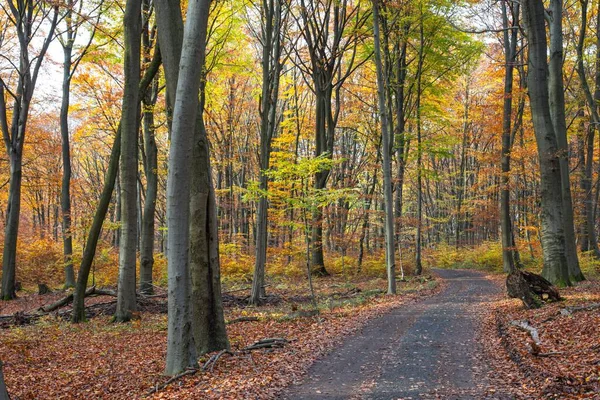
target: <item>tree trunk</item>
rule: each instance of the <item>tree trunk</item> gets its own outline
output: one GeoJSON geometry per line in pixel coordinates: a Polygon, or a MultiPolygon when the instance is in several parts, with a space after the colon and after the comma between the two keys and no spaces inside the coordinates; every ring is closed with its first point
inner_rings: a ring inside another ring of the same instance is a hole
{"type": "MultiPolygon", "coordinates": [[[[175,100],[180,107],[185,106],[189,117],[190,100],[197,108],[191,127],[186,126],[189,131],[194,131],[191,165],[192,175],[190,179],[191,191],[188,203],[191,218],[188,218],[189,262],[189,276],[191,280],[188,299],[191,303],[191,309],[184,303],[185,297],[176,291],[170,290],[170,296],[178,296],[177,303],[172,305],[174,319],[169,321],[170,332],[184,334],[179,340],[175,336],[168,342],[167,373],[176,373],[176,368],[185,368],[186,359],[184,346],[194,345],[194,354],[227,348],[229,345],[226,333],[221,296],[216,199],[212,184],[208,141],[202,120],[203,102],[198,103],[198,90],[201,78],[194,75],[192,65],[204,65],[204,58],[209,1],[205,0],[188,5],[188,21],[194,15],[196,40],[188,36],[183,46],[186,51],[194,50],[196,54],[193,62],[188,53],[187,65],[182,65],[180,70],[178,51],[181,55],[181,63],[185,64],[182,50],[182,23],[179,0],[157,0],[155,4],[157,13],[158,37],[161,49],[163,49],[165,73],[167,81],[168,104],[173,108],[175,100]],[[178,82],[179,70],[183,73],[188,68],[186,82],[178,82]],[[190,325],[189,330],[192,337],[189,337],[186,324],[189,319],[190,325]],[[179,99],[179,93],[185,93],[186,99],[179,99]],[[185,325],[186,332],[177,329],[185,325]],[[196,88],[194,97],[191,88],[196,88]],[[177,86],[177,97],[173,88],[177,86]],[[198,86],[194,85],[197,78],[198,86]]],[[[169,287],[185,283],[171,278],[171,257],[177,257],[184,263],[183,248],[179,248],[178,254],[172,254],[175,248],[173,242],[174,237],[169,228],[169,287]]],[[[186,35],[191,35],[192,26],[186,25],[186,35]]],[[[173,124],[185,121],[178,121],[175,114],[173,124]]],[[[174,124],[172,134],[174,136],[176,127],[174,124]]],[[[173,205],[171,213],[178,209],[173,205]]],[[[180,240],[184,233],[179,232],[180,240]]],[[[178,192],[173,188],[173,195],[178,192]]]]}
{"type": "Polygon", "coordinates": [[[422,159],[421,110],[422,73],[424,60],[424,34],[422,4],[420,4],[421,19],[419,23],[419,29],[420,41],[418,53],[417,79],[416,96],[416,103],[417,147],[417,224],[415,250],[415,275],[420,275],[422,272],[422,217],[423,212],[422,208],[423,202],[422,177],[422,159]]]}
{"type": "Polygon", "coordinates": [[[563,210],[561,173],[557,142],[550,111],[548,87],[548,78],[547,47],[544,14],[544,6],[542,0],[528,0],[523,3],[523,18],[527,33],[529,54],[528,63],[529,67],[528,80],[529,93],[531,110],[539,157],[541,182],[541,238],[544,261],[543,276],[555,285],[564,286],[570,285],[567,261],[565,255],[565,236],[563,220],[563,210]]]}
{"type": "Polygon", "coordinates": [[[510,273],[516,269],[516,264],[514,246],[514,239],[512,221],[510,210],[510,154],[512,146],[512,110],[513,80],[514,64],[516,60],[516,52],[518,29],[513,29],[518,26],[519,5],[511,6],[512,16],[513,20],[511,26],[513,28],[510,35],[508,31],[508,15],[506,2],[502,1],[502,7],[504,38],[505,66],[503,116],[502,149],[502,158],[501,165],[502,169],[500,210],[501,226],[502,234],[501,238],[502,242],[503,268],[505,272],[510,273]]]}
{"type": "Polygon", "coordinates": [[[63,51],[64,55],[63,68],[62,99],[60,114],[60,123],[62,155],[63,171],[61,191],[61,207],[63,219],[62,228],[65,278],[65,287],[71,287],[75,286],[75,279],[72,256],[73,252],[71,225],[71,197],[70,192],[71,172],[71,165],[70,144],[68,120],[70,97],[70,85],[71,79],[73,32],[71,22],[72,9],[70,4],[66,14],[67,28],[67,40],[63,45],[63,51]]]}
{"type": "Polygon", "coordinates": [[[206,215],[202,208],[202,204],[193,203],[190,208],[192,177],[190,165],[194,160],[193,155],[196,119],[202,117],[198,115],[198,95],[203,69],[197,67],[203,65],[209,5],[208,1],[189,2],[181,54],[175,102],[173,106],[173,114],[167,195],[167,209],[169,248],[168,286],[169,308],[166,367],[165,374],[174,375],[189,367],[195,367],[197,363],[192,320],[192,304],[191,300],[193,275],[190,270],[190,261],[195,257],[194,250],[190,251],[192,244],[190,238],[190,221],[201,220],[206,215]]]}
{"type": "Polygon", "coordinates": [[[550,47],[549,80],[550,112],[556,137],[561,179],[561,192],[563,207],[563,220],[565,240],[565,256],[567,261],[569,278],[570,282],[577,282],[585,279],[580,269],[575,238],[574,217],[570,182],[569,155],[569,150],[567,138],[567,128],[565,118],[565,106],[563,76],[563,35],[562,28],[563,0],[550,0],[550,11],[552,15],[550,19],[550,47]]]}
{"type": "Polygon", "coordinates": [[[396,294],[395,266],[395,259],[394,204],[392,193],[391,158],[390,140],[388,128],[388,109],[386,103],[386,93],[388,93],[389,82],[389,78],[384,77],[381,49],[379,13],[379,0],[373,0],[373,23],[375,54],[375,60],[377,76],[377,80],[379,113],[381,122],[381,134],[383,169],[383,182],[385,217],[385,231],[386,267],[388,283],[388,294],[396,294]]]}
{"type": "MultiPolygon", "coordinates": [[[[85,320],[85,309],[84,304],[85,292],[102,227],[104,221],[110,204],[118,172],[121,147],[121,125],[119,124],[112,148],[108,166],[102,191],[87,238],[82,259],[79,270],[74,294],[72,318],[71,319],[74,324],[85,320]]],[[[140,97],[143,97],[148,87],[158,72],[162,60],[159,52],[157,52],[147,69],[139,86],[140,97]]]]}
{"type": "Polygon", "coordinates": [[[262,92],[260,106],[260,116],[261,120],[260,133],[260,198],[258,204],[256,216],[256,255],[251,295],[249,300],[250,304],[259,304],[261,299],[265,294],[265,271],[267,254],[268,222],[268,202],[266,193],[268,189],[268,179],[266,175],[269,165],[272,139],[277,129],[276,115],[278,102],[281,67],[280,57],[281,53],[281,29],[282,17],[281,0],[264,0],[261,8],[262,34],[260,41],[263,45],[262,66],[262,92]]]}
{"type": "Polygon", "coordinates": [[[138,222],[137,207],[138,138],[139,122],[139,94],[141,38],[141,0],[127,0],[124,19],[125,45],[125,58],[124,65],[125,77],[121,123],[121,158],[120,163],[121,193],[121,227],[119,261],[119,272],[117,296],[117,306],[114,321],[123,322],[130,320],[132,312],[136,311],[136,258],[138,222]]]}
{"type": "MultiPolygon", "coordinates": [[[[143,111],[144,169],[146,180],[146,190],[141,223],[140,258],[140,293],[147,294],[153,294],[153,279],[155,224],[156,203],[158,191],[158,151],[155,138],[154,108],[157,100],[158,90],[158,79],[154,78],[152,85],[152,90],[147,91],[142,100],[144,106],[143,111]]],[[[149,55],[151,50],[150,35],[147,17],[144,17],[143,45],[144,49],[144,61],[148,64],[151,60],[149,55]]],[[[149,15],[150,0],[143,0],[143,16],[149,15]]]]}
{"type": "Polygon", "coordinates": [[[10,400],[7,389],[5,384],[3,372],[3,364],[1,360],[0,361],[0,400],[10,400]]]}

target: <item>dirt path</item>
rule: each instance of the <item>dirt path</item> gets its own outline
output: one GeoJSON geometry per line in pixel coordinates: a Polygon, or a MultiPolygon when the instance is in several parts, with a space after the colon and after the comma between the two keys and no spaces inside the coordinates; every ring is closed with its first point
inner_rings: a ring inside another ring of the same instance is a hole
{"type": "Polygon", "coordinates": [[[489,371],[484,363],[477,362],[479,347],[475,339],[478,314],[486,311],[485,303],[498,291],[497,286],[485,279],[481,273],[461,270],[436,270],[437,274],[447,281],[448,285],[442,292],[422,302],[401,307],[371,322],[327,356],[312,366],[304,382],[291,388],[282,398],[287,399],[498,399],[510,399],[511,397],[491,390],[487,381],[489,371]]]}

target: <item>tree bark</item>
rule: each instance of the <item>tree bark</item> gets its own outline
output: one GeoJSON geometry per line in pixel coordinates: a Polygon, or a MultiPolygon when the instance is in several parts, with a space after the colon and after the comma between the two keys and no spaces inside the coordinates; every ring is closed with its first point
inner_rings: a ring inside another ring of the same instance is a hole
{"type": "MultiPolygon", "coordinates": [[[[153,276],[156,202],[158,191],[158,152],[155,137],[154,107],[156,103],[158,94],[158,79],[154,78],[152,85],[152,90],[147,90],[142,100],[143,106],[144,171],[146,180],[146,190],[141,223],[140,258],[140,293],[147,294],[153,294],[153,276]]],[[[151,49],[151,43],[149,21],[144,17],[143,39],[144,53],[144,60],[147,64],[151,61],[150,53],[151,49]]],[[[150,15],[150,0],[143,0],[143,16],[150,15]]],[[[160,51],[156,46],[156,52],[160,51]]]]}
{"type": "MultiPolygon", "coordinates": [[[[201,354],[211,351],[229,348],[221,299],[220,268],[218,249],[218,225],[215,193],[212,184],[208,142],[202,118],[203,100],[198,102],[198,89],[194,99],[197,109],[194,125],[189,129],[194,131],[191,165],[192,174],[190,199],[188,204],[191,210],[188,222],[190,247],[189,254],[189,275],[191,279],[192,306],[191,329],[196,353],[201,354]]],[[[182,23],[179,0],[159,0],[155,2],[157,15],[159,47],[165,50],[164,64],[167,81],[167,94],[175,94],[173,87],[178,87],[176,96],[168,97],[168,103],[171,107],[178,98],[179,89],[178,84],[179,71],[183,71],[184,67],[179,65],[179,58],[176,53],[182,49],[182,23]]],[[[206,35],[209,1],[201,0],[201,5],[195,4],[194,7],[206,8],[206,15],[196,9],[196,17],[200,19],[201,40],[199,52],[200,62],[196,61],[196,65],[204,65],[206,35]]],[[[169,258],[172,251],[171,236],[169,232],[169,258]]],[[[188,9],[188,21],[191,14],[188,9]]],[[[184,83],[183,87],[190,86],[184,83]]],[[[183,64],[183,53],[181,59],[183,64]]]]}
{"type": "Polygon", "coordinates": [[[10,128],[8,122],[8,112],[5,100],[5,89],[10,91],[5,82],[0,79],[0,125],[10,166],[9,191],[6,220],[2,266],[3,271],[0,298],[4,300],[14,299],[16,295],[16,268],[17,246],[21,201],[21,193],[23,150],[29,115],[29,111],[39,71],[50,43],[53,39],[58,20],[58,5],[40,11],[35,2],[28,0],[15,3],[9,2],[6,12],[10,12],[9,19],[15,28],[19,51],[19,62],[15,69],[18,76],[16,88],[12,90],[14,101],[11,112],[12,116],[10,128]],[[40,23],[48,18],[47,34],[43,40],[38,54],[30,59],[30,42],[35,39],[40,23]]]}
{"type": "Polygon", "coordinates": [[[117,293],[117,306],[114,320],[118,322],[125,322],[129,320],[136,309],[136,259],[138,222],[137,205],[138,140],[140,99],[139,95],[141,39],[141,0],[127,0],[124,19],[125,45],[125,59],[124,63],[125,77],[121,122],[121,158],[120,162],[121,194],[121,226],[119,260],[119,273],[117,293]]]}
{"type": "Polygon", "coordinates": [[[530,104],[537,145],[540,167],[541,185],[541,238],[544,262],[542,276],[557,286],[564,286],[571,285],[565,253],[565,234],[563,221],[562,180],[558,150],[558,146],[550,111],[548,87],[548,79],[547,46],[544,13],[544,6],[542,0],[528,0],[523,3],[523,18],[527,33],[529,54],[528,63],[529,68],[528,81],[530,104]]]}
{"type": "Polygon", "coordinates": [[[502,0],[502,9],[504,36],[505,70],[504,85],[503,120],[502,145],[502,159],[501,163],[502,171],[502,179],[500,207],[501,228],[502,232],[501,238],[502,242],[503,266],[504,271],[508,273],[515,271],[517,263],[515,259],[514,242],[514,238],[510,208],[510,163],[511,159],[510,154],[512,146],[512,113],[513,81],[514,65],[516,61],[516,51],[518,30],[514,28],[518,27],[519,4],[511,5],[511,14],[513,19],[511,26],[513,28],[509,34],[508,29],[508,14],[506,2],[502,0]]]}
{"type": "Polygon", "coordinates": [[[563,0],[551,0],[550,5],[551,16],[550,21],[550,47],[549,80],[550,111],[556,137],[561,178],[561,192],[563,207],[563,220],[565,240],[565,256],[567,261],[569,280],[576,283],[585,279],[580,269],[575,238],[574,217],[570,182],[569,155],[569,150],[567,138],[567,128],[565,118],[565,105],[563,75],[563,37],[562,26],[563,0]]]}
{"type": "Polygon", "coordinates": [[[250,304],[259,304],[261,299],[265,294],[265,271],[267,254],[268,222],[268,201],[267,197],[268,179],[266,172],[269,167],[272,140],[277,128],[276,116],[279,94],[279,85],[282,65],[280,59],[281,54],[282,0],[263,0],[261,9],[262,33],[260,41],[263,45],[262,66],[262,93],[260,101],[260,116],[261,120],[260,133],[260,181],[259,185],[260,195],[256,215],[256,253],[250,304]]]}
{"type": "Polygon", "coordinates": [[[386,93],[388,93],[389,81],[389,77],[384,77],[384,67],[381,54],[381,50],[379,4],[379,0],[373,0],[373,26],[377,83],[378,100],[381,129],[381,134],[383,169],[383,182],[385,217],[385,229],[386,267],[388,283],[388,294],[396,294],[395,263],[395,234],[394,229],[395,225],[394,214],[394,202],[392,192],[391,153],[390,142],[390,138],[388,122],[388,109],[386,103],[386,93]]]}

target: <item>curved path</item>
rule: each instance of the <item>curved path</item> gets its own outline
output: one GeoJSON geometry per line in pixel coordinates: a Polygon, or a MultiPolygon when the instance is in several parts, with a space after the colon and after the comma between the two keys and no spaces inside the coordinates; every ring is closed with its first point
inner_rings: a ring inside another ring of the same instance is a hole
{"type": "Polygon", "coordinates": [[[478,272],[462,270],[435,270],[436,274],[447,281],[446,288],[438,294],[418,303],[404,305],[368,323],[355,335],[347,339],[335,350],[312,366],[304,382],[290,388],[282,399],[374,399],[510,399],[510,396],[490,391],[486,379],[490,372],[482,362],[477,362],[479,347],[475,339],[478,315],[487,310],[486,304],[500,289],[478,272]]]}

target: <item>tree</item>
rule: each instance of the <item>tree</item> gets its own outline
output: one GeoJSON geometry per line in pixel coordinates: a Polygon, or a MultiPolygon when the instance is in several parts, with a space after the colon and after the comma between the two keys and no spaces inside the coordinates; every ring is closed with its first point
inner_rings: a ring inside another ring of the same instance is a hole
{"type": "MultiPolygon", "coordinates": [[[[580,0],[581,12],[581,23],[578,41],[576,47],[577,60],[576,69],[580,82],[591,117],[592,126],[588,128],[587,134],[585,139],[586,143],[586,149],[584,155],[584,168],[581,186],[583,191],[584,201],[583,213],[585,228],[585,236],[582,241],[582,248],[586,250],[590,246],[596,258],[600,258],[600,248],[599,250],[594,219],[594,203],[592,187],[594,150],[594,142],[595,134],[600,122],[600,116],[598,112],[598,107],[600,100],[600,30],[596,30],[596,73],[595,77],[596,85],[596,91],[593,96],[587,78],[584,63],[584,46],[587,30],[587,18],[588,0],[580,0]]],[[[596,16],[597,20],[597,24],[600,23],[600,2],[599,4],[596,16]]]]}
{"type": "MultiPolygon", "coordinates": [[[[69,122],[70,88],[72,79],[81,61],[88,51],[96,33],[96,26],[94,25],[87,44],[73,59],[73,52],[80,27],[87,18],[82,14],[84,1],[80,0],[77,7],[78,0],[68,0],[65,6],[64,19],[66,26],[64,30],[58,37],[63,50],[63,68],[62,99],[60,113],[60,122],[62,153],[63,173],[61,191],[61,208],[63,219],[62,227],[65,270],[65,287],[75,287],[75,277],[72,258],[73,254],[73,242],[71,228],[71,179],[72,173],[71,160],[69,122]]],[[[102,5],[102,1],[96,8],[99,9],[102,5]]],[[[98,12],[98,19],[102,13],[98,12]]]]}
{"type": "Polygon", "coordinates": [[[502,173],[502,181],[500,205],[500,211],[502,235],[501,238],[502,242],[503,260],[504,271],[509,273],[514,271],[516,266],[513,230],[510,209],[510,154],[512,146],[512,139],[513,135],[512,126],[513,83],[514,67],[517,57],[518,21],[520,4],[516,3],[511,3],[507,8],[507,1],[502,1],[501,5],[505,63],[503,115],[502,126],[502,159],[501,163],[502,173]],[[509,28],[508,10],[510,10],[511,18],[511,24],[509,28]]]}
{"type": "MultiPolygon", "coordinates": [[[[309,61],[303,60],[300,54],[296,64],[302,71],[306,81],[310,80],[309,86],[315,95],[315,158],[324,155],[332,157],[334,151],[335,131],[341,110],[341,88],[352,72],[366,60],[356,61],[358,43],[361,38],[360,30],[364,25],[369,15],[361,10],[360,3],[353,3],[348,0],[318,0],[308,3],[304,0],[300,0],[300,16],[293,15],[298,24],[309,55],[309,61]]],[[[312,241],[312,267],[315,274],[328,275],[325,267],[323,249],[323,209],[319,207],[313,212],[312,241]]],[[[315,175],[315,189],[325,189],[331,170],[322,170],[315,175]]]]}
{"type": "Polygon", "coordinates": [[[189,2],[183,39],[178,80],[173,112],[173,121],[169,162],[169,175],[167,193],[167,215],[169,231],[169,313],[167,355],[165,374],[174,375],[189,367],[195,367],[197,363],[192,322],[191,299],[192,291],[190,267],[190,218],[198,218],[197,210],[190,206],[190,187],[192,183],[189,165],[193,162],[192,155],[195,127],[199,102],[198,96],[203,69],[196,67],[204,65],[206,33],[208,23],[209,1],[189,2]]]}
{"type": "MultiPolygon", "coordinates": [[[[142,155],[144,171],[146,178],[146,186],[140,236],[140,292],[144,294],[153,294],[153,276],[155,227],[156,204],[158,193],[158,150],[155,135],[156,130],[154,116],[154,109],[158,97],[159,87],[158,77],[152,81],[151,90],[147,90],[142,99],[143,109],[143,151],[142,155]]],[[[151,64],[151,56],[153,36],[150,20],[153,10],[153,6],[149,0],[144,0],[142,5],[143,9],[143,30],[142,35],[144,54],[144,64],[151,64]]],[[[160,51],[155,45],[155,51],[160,51]]]]}
{"type": "MultiPolygon", "coordinates": [[[[102,229],[111,200],[119,168],[119,162],[121,150],[121,126],[119,126],[111,148],[111,152],[103,186],[93,219],[92,224],[89,230],[79,270],[73,298],[73,308],[71,320],[74,323],[85,321],[85,293],[90,272],[95,256],[98,243],[102,229]]],[[[156,52],[152,61],[145,72],[138,89],[140,98],[144,97],[146,91],[158,72],[162,60],[159,52],[156,52]]]]}
{"type": "Polygon", "coordinates": [[[125,78],[121,122],[121,156],[119,172],[122,186],[120,191],[122,212],[120,234],[119,274],[117,296],[117,307],[114,320],[120,322],[127,322],[131,317],[131,313],[136,311],[136,259],[138,222],[137,203],[138,141],[139,119],[139,98],[141,34],[141,0],[127,0],[124,19],[125,52],[124,63],[125,78]]]}
{"type": "MultiPolygon", "coordinates": [[[[194,126],[190,129],[194,132],[193,145],[189,168],[192,172],[189,185],[191,190],[189,201],[190,213],[187,220],[189,232],[189,272],[191,276],[191,298],[193,303],[191,320],[195,346],[198,354],[228,348],[229,344],[226,332],[221,294],[216,205],[214,189],[212,185],[209,149],[202,113],[204,104],[200,101],[195,103],[199,109],[195,112],[194,126]]],[[[175,87],[179,88],[178,83],[180,68],[180,54],[183,61],[182,46],[183,21],[181,13],[179,0],[159,0],[155,2],[157,18],[159,47],[163,56],[167,90],[168,107],[174,111],[177,97],[175,87]]],[[[202,67],[198,68],[203,74],[206,46],[206,26],[194,29],[202,29],[200,49],[199,60],[202,67]]],[[[209,23],[198,20],[196,24],[206,25],[209,23]]],[[[176,257],[169,252],[169,268],[171,268],[170,257],[176,257]]],[[[169,239],[169,249],[173,247],[169,239]]],[[[197,96],[199,87],[195,90],[197,96]]]]}
{"type": "Polygon", "coordinates": [[[256,305],[260,303],[260,299],[265,293],[264,287],[265,283],[265,270],[267,253],[268,223],[268,202],[266,194],[268,187],[268,178],[265,171],[268,171],[273,137],[278,127],[278,116],[277,112],[279,93],[279,87],[282,68],[281,56],[284,27],[287,11],[284,7],[283,0],[263,0],[260,10],[261,22],[260,36],[259,40],[262,46],[262,92],[260,100],[260,150],[259,154],[260,160],[260,184],[259,188],[263,193],[259,199],[256,215],[256,252],[252,290],[249,302],[256,305]]]}
{"type": "Polygon", "coordinates": [[[10,21],[14,28],[18,40],[19,62],[13,64],[17,78],[12,87],[5,79],[0,78],[0,125],[10,165],[9,196],[6,218],[2,271],[3,271],[0,298],[7,300],[15,298],[17,244],[21,206],[21,193],[23,150],[26,134],[30,108],[39,73],[49,46],[54,37],[59,15],[58,6],[49,5],[43,2],[34,0],[16,1],[10,0],[7,7],[10,12],[10,21]],[[45,37],[41,37],[42,45],[37,54],[33,58],[30,52],[30,43],[34,40],[39,40],[41,35],[40,27],[48,21],[49,25],[45,37]],[[6,93],[13,99],[12,111],[8,109],[6,102],[6,93]],[[8,118],[12,113],[12,118],[9,126],[8,118]]]}
{"type": "Polygon", "coordinates": [[[373,24],[375,53],[375,61],[377,73],[378,101],[381,124],[381,136],[383,159],[383,182],[385,218],[386,267],[388,282],[388,294],[396,294],[395,261],[394,203],[392,193],[391,150],[391,145],[388,123],[388,110],[386,102],[386,93],[389,93],[389,88],[390,83],[389,76],[384,77],[384,70],[389,71],[389,67],[383,65],[381,52],[379,4],[379,0],[373,0],[373,24]]]}
{"type": "Polygon", "coordinates": [[[561,193],[563,209],[563,220],[565,240],[565,247],[568,272],[570,282],[578,282],[585,279],[579,266],[575,237],[574,218],[570,183],[569,150],[567,138],[567,127],[565,119],[565,103],[563,77],[563,31],[562,27],[563,9],[563,0],[550,0],[550,7],[549,29],[550,35],[549,87],[550,105],[550,111],[558,148],[561,178],[561,193]]]}
{"type": "Polygon", "coordinates": [[[528,82],[531,111],[537,145],[541,182],[541,236],[544,264],[542,276],[555,285],[564,286],[570,285],[567,261],[565,255],[565,236],[563,214],[562,181],[557,139],[550,111],[548,82],[549,72],[547,58],[547,46],[545,26],[544,6],[542,0],[527,0],[522,4],[523,18],[528,40],[528,82]]]}

